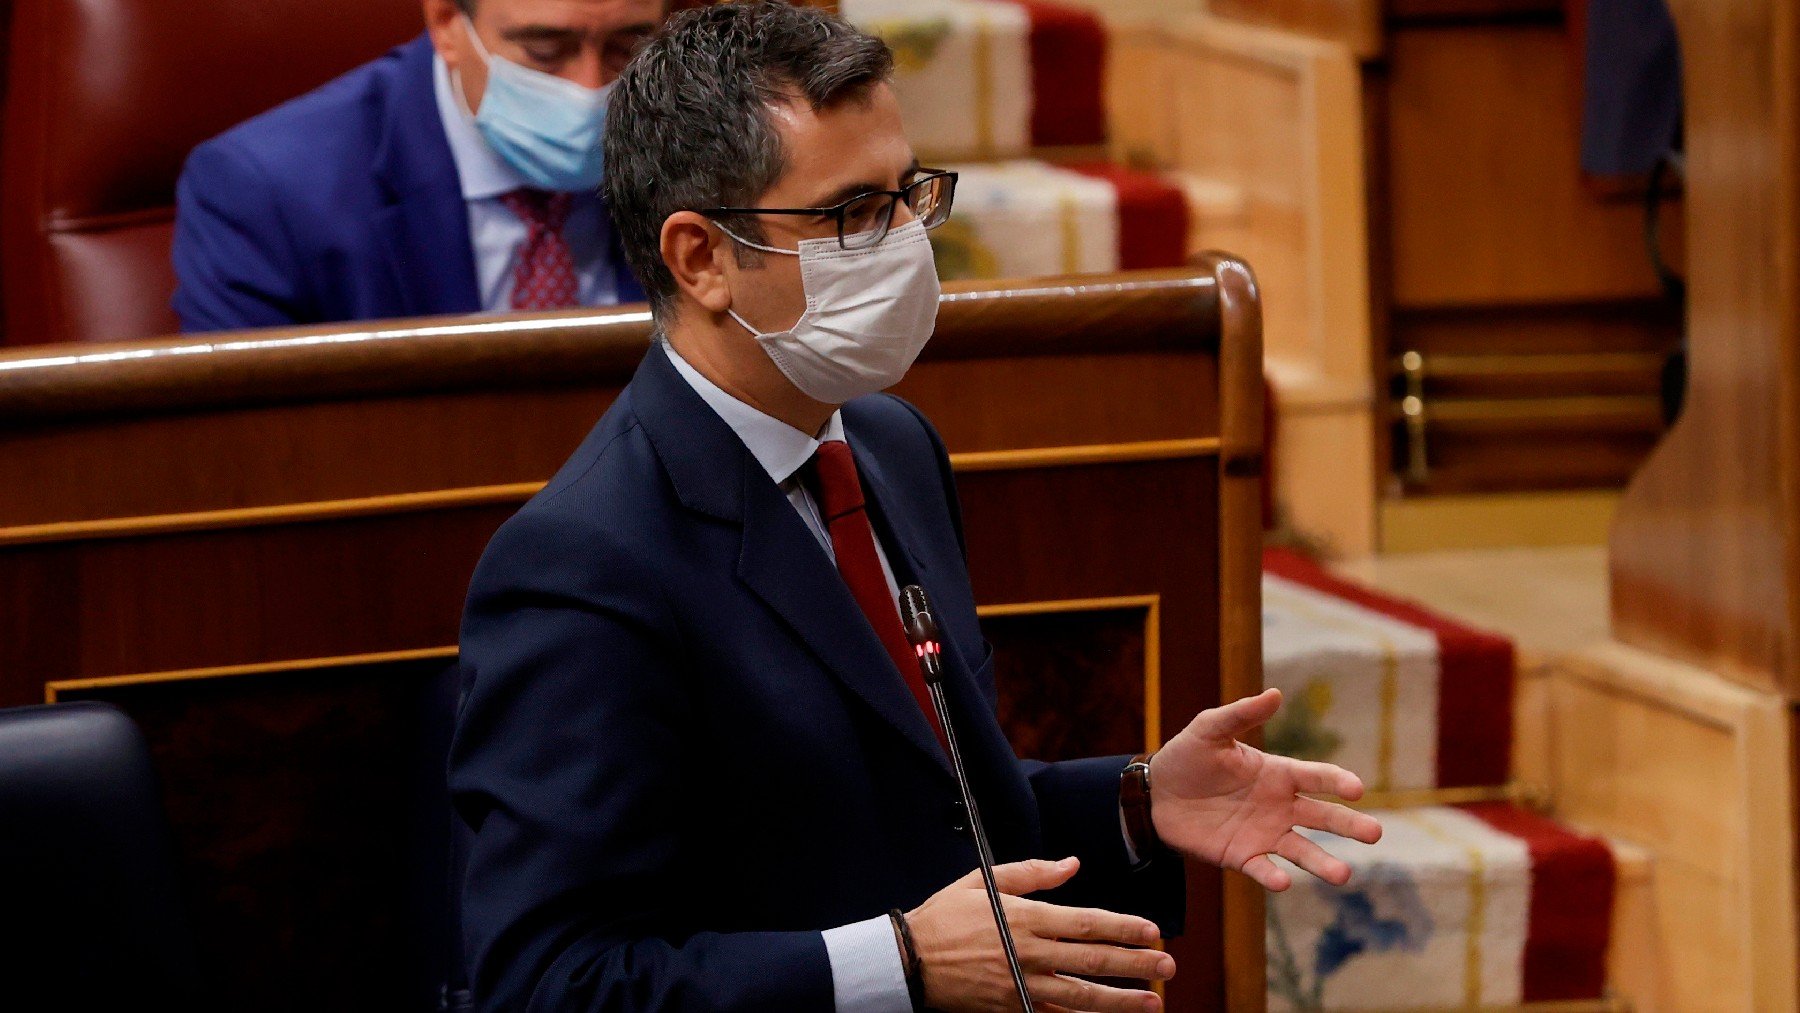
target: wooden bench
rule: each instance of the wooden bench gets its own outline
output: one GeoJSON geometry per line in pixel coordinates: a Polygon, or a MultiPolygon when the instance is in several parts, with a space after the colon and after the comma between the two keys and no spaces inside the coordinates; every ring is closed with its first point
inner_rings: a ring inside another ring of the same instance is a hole
{"type": "MultiPolygon", "coordinates": [[[[519,318],[459,318],[210,336],[185,340],[16,351],[0,357],[0,706],[90,697],[115,701],[140,720],[154,747],[187,865],[202,945],[229,1006],[332,1006],[419,994],[394,945],[432,904],[402,880],[426,804],[418,787],[440,776],[443,723],[428,698],[453,660],[463,591],[490,533],[550,476],[632,375],[651,329],[642,307],[519,318]]],[[[932,417],[951,450],[964,506],[973,582],[1001,658],[1002,716],[1022,751],[1049,758],[1152,747],[1202,707],[1260,686],[1259,481],[1262,458],[1259,305],[1246,267],[1215,257],[1198,270],[947,288],[937,338],[899,391],[932,417]]],[[[1261,904],[1247,891],[1225,904],[1221,876],[1199,868],[1191,878],[1188,936],[1171,944],[1184,969],[1170,993],[1183,1009],[1226,1003],[1224,932],[1236,925],[1232,965],[1250,1001],[1261,996],[1261,904]]]]}

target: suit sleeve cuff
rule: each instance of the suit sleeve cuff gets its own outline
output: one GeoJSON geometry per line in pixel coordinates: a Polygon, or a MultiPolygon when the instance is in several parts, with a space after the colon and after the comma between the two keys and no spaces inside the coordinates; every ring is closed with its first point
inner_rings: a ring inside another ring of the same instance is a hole
{"type": "Polygon", "coordinates": [[[1146,917],[1158,923],[1167,938],[1179,935],[1184,921],[1185,881],[1183,862],[1178,854],[1156,854],[1145,868],[1136,870],[1126,829],[1121,825],[1120,776],[1132,757],[1123,755],[1060,762],[1038,766],[1029,774],[1039,804],[1046,857],[1080,856],[1084,866],[1074,880],[1044,899],[1074,906],[1096,906],[1146,917]]]}
{"type": "Polygon", "coordinates": [[[836,1013],[913,1013],[902,961],[889,917],[884,914],[867,920],[827,930],[823,934],[832,976],[836,1013]]]}

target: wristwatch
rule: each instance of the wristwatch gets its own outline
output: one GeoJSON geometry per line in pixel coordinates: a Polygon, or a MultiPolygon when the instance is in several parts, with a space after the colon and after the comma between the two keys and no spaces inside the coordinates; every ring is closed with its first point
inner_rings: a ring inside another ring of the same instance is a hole
{"type": "Polygon", "coordinates": [[[1137,858],[1134,870],[1147,866],[1161,848],[1161,844],[1155,832],[1151,806],[1151,753],[1136,755],[1121,774],[1120,801],[1127,831],[1137,858]]]}

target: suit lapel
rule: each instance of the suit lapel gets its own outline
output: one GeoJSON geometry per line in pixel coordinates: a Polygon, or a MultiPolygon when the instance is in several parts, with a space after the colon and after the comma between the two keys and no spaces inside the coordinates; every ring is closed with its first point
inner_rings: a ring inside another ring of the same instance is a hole
{"type": "Polygon", "coordinates": [[[925,717],[845,583],[789,501],[758,467],[745,467],[743,539],[737,574],[783,621],[790,631],[846,686],[939,768],[949,773],[949,765],[925,717]]]}
{"type": "Polygon", "coordinates": [[[742,526],[736,576],[779,618],[781,625],[839,681],[947,776],[951,770],[933,731],[842,578],[790,502],[731,430],[679,376],[660,344],[652,347],[631,386],[635,411],[685,507],[742,526]]]}
{"type": "Polygon", "coordinates": [[[852,437],[851,442],[872,522],[884,548],[900,556],[889,560],[902,587],[911,582],[924,583],[928,569],[917,548],[924,542],[909,512],[901,508],[896,486],[890,482],[886,468],[871,451],[857,449],[857,441],[852,437]]]}
{"type": "Polygon", "coordinates": [[[383,138],[376,152],[374,171],[388,201],[375,223],[384,243],[387,262],[403,315],[420,315],[479,312],[480,305],[466,205],[436,103],[430,40],[423,36],[404,47],[399,82],[388,109],[383,138]]]}
{"type": "MultiPolygon", "coordinates": [[[[888,549],[897,582],[903,587],[910,583],[921,585],[936,608],[950,599],[940,592],[937,575],[929,568],[919,547],[926,545],[914,512],[903,508],[898,485],[891,477],[889,468],[872,453],[858,451],[857,462],[872,520],[884,547],[888,549]]],[[[946,631],[943,641],[945,656],[945,685],[953,705],[962,704],[955,712],[965,715],[975,713],[971,708],[984,710],[985,694],[975,685],[971,660],[963,656],[955,637],[946,631]]],[[[958,731],[965,737],[976,733],[967,719],[958,723],[958,731]]],[[[965,740],[964,752],[969,751],[965,740]]]]}

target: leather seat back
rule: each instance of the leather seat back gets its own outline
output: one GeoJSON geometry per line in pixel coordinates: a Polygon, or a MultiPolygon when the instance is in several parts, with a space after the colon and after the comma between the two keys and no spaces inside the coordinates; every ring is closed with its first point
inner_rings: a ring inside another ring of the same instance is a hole
{"type": "Polygon", "coordinates": [[[116,708],[95,701],[0,710],[0,898],[0,977],[9,1000],[21,1009],[87,1009],[192,1008],[202,982],[177,877],[170,831],[146,743],[134,723],[116,708]]]}
{"type": "Polygon", "coordinates": [[[168,303],[175,283],[170,258],[175,183],[186,156],[196,144],[282,101],[293,98],[421,32],[423,18],[415,0],[13,0],[0,172],[1,286],[7,344],[132,339],[172,332],[177,324],[168,303]]]}

